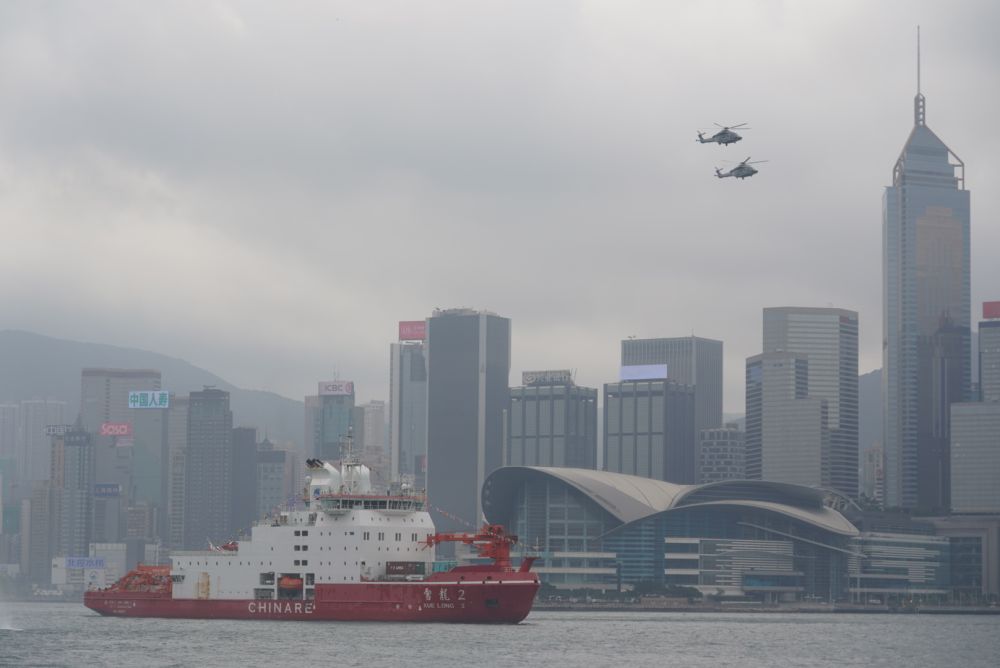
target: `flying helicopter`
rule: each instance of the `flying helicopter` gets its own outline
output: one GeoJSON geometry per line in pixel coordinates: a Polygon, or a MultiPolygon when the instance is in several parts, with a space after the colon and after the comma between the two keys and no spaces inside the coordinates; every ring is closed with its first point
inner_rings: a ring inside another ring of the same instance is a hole
{"type": "Polygon", "coordinates": [[[698,132],[698,141],[701,143],[716,143],[726,146],[730,144],[738,142],[743,138],[740,135],[732,130],[737,129],[749,129],[746,123],[742,123],[734,126],[723,126],[717,123],[713,123],[713,124],[722,129],[710,137],[706,138],[702,132],[698,132]]]}
{"type": "Polygon", "coordinates": [[[741,162],[735,167],[724,173],[718,168],[716,168],[716,177],[721,178],[733,177],[738,179],[742,179],[753,176],[759,171],[750,165],[766,162],[768,160],[755,161],[751,162],[749,157],[741,162]]]}

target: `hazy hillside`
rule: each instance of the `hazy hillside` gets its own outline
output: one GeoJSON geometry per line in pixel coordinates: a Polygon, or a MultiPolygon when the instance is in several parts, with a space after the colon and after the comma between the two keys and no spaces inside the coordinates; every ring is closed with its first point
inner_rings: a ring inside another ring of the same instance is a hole
{"type": "Polygon", "coordinates": [[[182,360],[143,350],[57,339],[23,331],[3,330],[0,334],[0,402],[37,398],[47,398],[67,401],[70,406],[70,417],[75,416],[80,403],[81,370],[85,367],[142,368],[156,369],[162,373],[162,387],[179,394],[201,389],[205,385],[212,385],[230,392],[235,425],[257,426],[262,435],[266,431],[272,441],[302,443],[304,410],[302,402],[286,398],[270,392],[239,389],[216,375],[182,360]]]}

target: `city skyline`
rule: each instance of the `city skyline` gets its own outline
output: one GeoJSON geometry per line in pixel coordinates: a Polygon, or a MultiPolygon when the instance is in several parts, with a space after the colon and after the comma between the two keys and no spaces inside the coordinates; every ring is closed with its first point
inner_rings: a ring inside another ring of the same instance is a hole
{"type": "Polygon", "coordinates": [[[336,8],[290,17],[292,32],[279,31],[269,9],[168,8],[154,19],[126,13],[127,31],[112,31],[71,8],[6,8],[0,40],[6,55],[0,93],[19,102],[0,111],[0,219],[22,223],[4,228],[0,297],[5,326],[60,337],[153,349],[214,370],[241,387],[265,388],[300,400],[319,376],[353,378],[364,401],[389,397],[385,342],[394,340],[395,321],[429,314],[436,307],[470,306],[499,312],[512,319],[512,378],[527,368],[576,368],[581,385],[596,387],[616,377],[617,342],[626,337],[700,336],[725,341],[725,413],[743,412],[743,360],[759,350],[757,314],[768,306],[834,306],[859,312],[861,373],[881,366],[878,195],[906,133],[915,83],[913,27],[924,25],[923,88],[931,102],[931,123],[969,165],[968,188],[985,193],[972,201],[972,304],[990,299],[1000,273],[987,256],[1000,242],[998,203],[986,194],[1000,140],[988,131],[999,52],[989,28],[1000,9],[970,1],[951,8],[925,4],[873,7],[836,3],[785,8],[736,4],[713,7],[555,7],[494,13],[336,8]],[[183,63],[164,62],[157,36],[193,24],[201,28],[186,35],[189,82],[159,74],[183,63]],[[696,144],[695,132],[711,123],[752,123],[738,149],[696,144]],[[748,155],[772,161],[753,179],[739,184],[712,179],[711,168],[748,155]],[[570,291],[548,289],[569,263],[583,282],[570,291]],[[478,67],[456,67],[451,55],[474,45],[478,67]],[[432,27],[444,40],[433,48],[417,37],[432,27]],[[292,75],[305,58],[324,76],[292,75]],[[375,35],[385,59],[365,59],[375,35]],[[521,36],[522,51],[509,52],[511,34],[521,36]],[[461,251],[490,243],[488,256],[461,251]],[[348,64],[366,61],[364,77],[348,64]]]}

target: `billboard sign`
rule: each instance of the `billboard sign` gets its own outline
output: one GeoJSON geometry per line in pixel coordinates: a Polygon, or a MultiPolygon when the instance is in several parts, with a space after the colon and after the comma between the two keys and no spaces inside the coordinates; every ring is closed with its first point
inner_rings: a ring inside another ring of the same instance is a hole
{"type": "Polygon", "coordinates": [[[400,341],[408,341],[417,340],[422,341],[426,340],[426,321],[421,320],[419,321],[399,321],[399,328],[398,337],[400,341]]]}
{"type": "Polygon", "coordinates": [[[117,483],[95,483],[94,488],[94,498],[120,498],[120,485],[117,483]]]}
{"type": "Polygon", "coordinates": [[[668,378],[668,366],[665,364],[657,365],[628,365],[620,367],[620,381],[626,381],[664,379],[668,378]]]}
{"type": "Polygon", "coordinates": [[[71,430],[71,425],[47,425],[44,429],[44,433],[48,436],[64,436],[67,432],[71,430]]]}
{"type": "Polygon", "coordinates": [[[99,434],[102,436],[121,437],[130,437],[133,435],[132,424],[128,422],[117,423],[111,422],[105,422],[101,425],[99,434]]]}
{"type": "Polygon", "coordinates": [[[147,408],[164,409],[169,407],[169,391],[156,390],[154,391],[130,391],[128,394],[128,407],[135,409],[143,409],[147,408]]]}
{"type": "Polygon", "coordinates": [[[350,395],[354,394],[353,381],[337,381],[321,381],[318,385],[318,393],[320,396],[341,395],[350,395]]]}
{"type": "Polygon", "coordinates": [[[65,569],[105,569],[105,562],[104,558],[74,557],[65,557],[65,569]]]}
{"type": "Polygon", "coordinates": [[[983,302],[983,319],[995,319],[1000,318],[1000,301],[983,302]]]}
{"type": "Polygon", "coordinates": [[[526,386],[533,385],[560,384],[572,382],[572,372],[569,370],[544,370],[540,371],[526,371],[522,373],[522,384],[526,386]]]}

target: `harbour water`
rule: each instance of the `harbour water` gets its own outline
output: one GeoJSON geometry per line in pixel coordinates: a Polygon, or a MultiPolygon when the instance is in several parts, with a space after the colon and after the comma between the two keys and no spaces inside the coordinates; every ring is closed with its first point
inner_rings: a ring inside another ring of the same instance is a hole
{"type": "Polygon", "coordinates": [[[47,603],[0,603],[0,666],[210,666],[214,668],[264,666],[405,666],[414,668],[434,666],[657,666],[661,667],[758,666],[797,668],[816,666],[869,666],[996,668],[1000,654],[1000,615],[978,616],[908,614],[885,615],[749,613],[534,612],[518,626],[499,626],[140,619],[103,618],[77,604],[47,603]]]}

